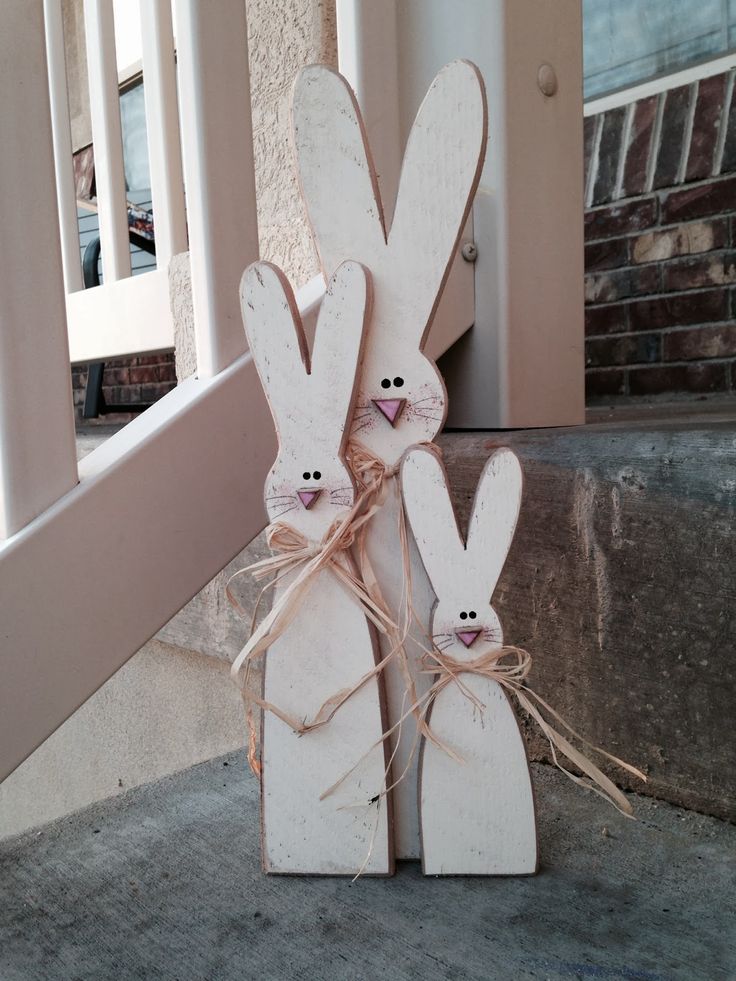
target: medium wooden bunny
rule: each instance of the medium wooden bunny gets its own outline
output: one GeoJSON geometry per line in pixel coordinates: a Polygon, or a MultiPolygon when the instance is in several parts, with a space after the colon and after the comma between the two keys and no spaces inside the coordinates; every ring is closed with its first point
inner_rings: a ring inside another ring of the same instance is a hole
{"type": "MultiPolygon", "coordinates": [[[[370,522],[365,551],[393,617],[399,614],[405,582],[398,531],[401,503],[393,475],[403,453],[414,443],[431,441],[442,427],[446,414],[445,386],[434,364],[422,352],[480,175],[486,145],[487,113],[483,83],[476,66],[461,60],[444,67],[435,78],[421,106],[408,139],[391,229],[386,228],[377,180],[358,104],[344,77],[324,66],[311,66],[301,71],[295,83],[292,108],[293,137],[300,183],[322,268],[327,279],[346,258],[358,260],[371,270],[374,296],[351,435],[384,469],[392,486],[383,507],[370,522]]],[[[392,736],[394,780],[405,774],[394,791],[397,858],[419,858],[420,849],[416,791],[416,724],[410,716],[392,736]]],[[[433,596],[412,545],[412,604],[419,620],[412,628],[415,637],[423,643],[433,596]]],[[[385,668],[389,725],[394,728],[407,709],[406,682],[395,659],[385,668]]],[[[414,681],[420,691],[426,680],[417,670],[418,646],[409,640],[405,647],[414,681]]],[[[382,656],[387,656],[396,639],[381,637],[382,656]]]]}
{"type": "MultiPolygon", "coordinates": [[[[367,874],[392,874],[393,858],[389,808],[370,801],[385,785],[386,757],[382,711],[382,678],[374,676],[354,693],[327,724],[299,735],[284,719],[312,720],[329,697],[351,688],[376,667],[378,652],[374,629],[340,577],[328,565],[316,572],[303,602],[267,650],[263,700],[281,713],[263,712],[261,789],[264,869],[273,873],[367,874]],[[319,797],[374,745],[351,781],[345,781],[323,800],[319,797]]],[[[258,262],[246,269],[241,284],[242,313],[249,346],[274,417],[280,453],[267,478],[265,497],[273,543],[280,538],[307,549],[302,563],[283,574],[275,589],[274,610],[293,598],[288,591],[337,522],[345,518],[354,504],[356,487],[343,458],[363,345],[365,320],[370,309],[370,276],[358,262],[344,262],[333,274],[321,309],[311,357],[291,288],[282,273],[270,263],[258,262]]],[[[342,549],[333,560],[347,573],[356,573],[349,550],[342,549]]]]}
{"type": "MultiPolygon", "coordinates": [[[[435,738],[462,758],[462,763],[428,740],[423,740],[420,764],[419,797],[423,869],[426,874],[533,874],[537,868],[537,840],[534,801],[526,753],[515,712],[503,687],[494,679],[462,670],[435,694],[428,720],[435,738]]],[[[429,447],[411,450],[402,462],[401,481],[406,510],[422,560],[438,599],[432,614],[432,636],[438,651],[454,663],[478,663],[504,645],[501,624],[490,602],[512,541],[520,507],[523,475],[517,458],[508,448],[496,451],[485,466],[476,491],[466,542],[461,536],[449,494],[446,476],[439,454],[429,447]]]]}

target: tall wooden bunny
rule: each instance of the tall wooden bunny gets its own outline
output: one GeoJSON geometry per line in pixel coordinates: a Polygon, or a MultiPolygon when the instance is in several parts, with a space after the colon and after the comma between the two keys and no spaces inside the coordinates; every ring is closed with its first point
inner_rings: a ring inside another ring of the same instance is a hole
{"type": "MultiPolygon", "coordinates": [[[[437,692],[428,717],[434,736],[462,758],[462,763],[428,740],[423,740],[419,786],[423,870],[427,874],[533,874],[537,868],[537,843],[534,801],[525,747],[514,710],[504,689],[494,680],[476,673],[462,671],[437,692]]],[[[437,649],[454,662],[470,664],[504,645],[501,624],[490,602],[512,541],[520,507],[523,476],[516,456],[509,450],[498,450],[487,462],[477,488],[465,542],[461,536],[448,491],[446,475],[439,455],[430,448],[416,448],[407,454],[400,470],[406,512],[421,556],[438,599],[432,614],[432,636],[437,649]]]]}
{"type": "MultiPolygon", "coordinates": [[[[359,260],[371,270],[374,299],[351,434],[385,468],[392,486],[384,506],[370,524],[365,549],[392,615],[400,608],[404,578],[397,531],[401,502],[393,475],[403,452],[413,444],[432,440],[442,427],[446,414],[445,386],[435,366],[422,352],[479,178],[485,152],[487,115],[484,87],[478,70],[467,61],[456,61],[443,68],[435,78],[421,106],[408,139],[391,229],[386,229],[377,181],[357,101],[343,76],[322,65],[303,69],[295,83],[292,110],[293,137],[300,183],[321,264],[326,278],[346,259],[359,260]]],[[[394,794],[397,858],[419,858],[420,848],[416,791],[416,727],[411,716],[393,736],[394,778],[404,774],[394,794]]],[[[413,606],[420,622],[412,628],[422,643],[432,601],[432,592],[412,547],[413,606]]],[[[399,665],[394,660],[385,669],[389,726],[394,727],[407,709],[405,681],[399,665]]],[[[406,647],[411,672],[420,691],[426,680],[417,671],[418,647],[409,641],[406,647]]],[[[384,658],[394,644],[393,638],[380,638],[384,658]]]]}
{"type": "MultiPolygon", "coordinates": [[[[261,261],[247,268],[241,283],[241,306],[249,346],[270,405],[278,433],[279,454],[267,478],[265,497],[272,534],[276,525],[315,554],[337,520],[345,518],[354,503],[355,485],[344,458],[348,424],[355,400],[356,376],[363,349],[364,327],[370,308],[370,276],[358,262],[343,262],[331,278],[319,317],[311,358],[291,288],[282,273],[274,266],[261,261]]],[[[273,873],[376,874],[393,873],[393,849],[388,808],[368,803],[383,788],[387,760],[383,743],[382,680],[374,676],[347,701],[327,725],[299,735],[281,716],[267,710],[263,717],[261,789],[264,869],[273,873]],[[356,777],[322,800],[320,796],[372,745],[380,745],[363,760],[356,777]]],[[[267,649],[263,699],[291,719],[314,719],[323,703],[337,692],[351,688],[377,665],[378,649],[374,631],[361,608],[334,570],[327,566],[318,570],[302,605],[267,649]]],[[[278,608],[303,567],[299,566],[284,573],[275,590],[274,609],[278,608]]],[[[355,573],[349,550],[343,550],[334,558],[346,572],[355,573]]]]}

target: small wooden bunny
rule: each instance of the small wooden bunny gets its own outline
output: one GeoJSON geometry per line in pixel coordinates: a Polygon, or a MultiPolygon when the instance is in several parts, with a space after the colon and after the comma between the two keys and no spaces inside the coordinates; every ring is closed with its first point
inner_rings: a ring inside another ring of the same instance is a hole
{"type": "MultiPolygon", "coordinates": [[[[403,453],[413,444],[432,440],[441,429],[446,415],[446,393],[436,366],[422,352],[477,185],[485,153],[487,116],[484,86],[477,68],[465,60],[446,65],[434,80],[420,108],[407,142],[392,225],[387,229],[377,179],[356,98],[344,78],[324,65],[305,67],[295,82],[292,106],[293,137],[300,183],[322,268],[326,278],[346,259],[361,261],[371,270],[374,298],[351,435],[392,477],[403,453]]],[[[404,597],[404,572],[397,528],[402,504],[393,479],[389,495],[369,526],[365,550],[392,615],[397,617],[404,597]]],[[[419,858],[420,848],[416,793],[416,725],[410,716],[392,736],[395,778],[405,773],[394,792],[397,858],[419,858]]],[[[419,620],[412,632],[422,643],[432,601],[431,590],[412,547],[412,604],[419,620]]],[[[396,659],[385,668],[389,725],[394,728],[407,709],[406,680],[396,659]]],[[[426,678],[417,671],[417,646],[410,640],[406,645],[410,671],[420,692],[426,678]]],[[[381,637],[382,657],[395,647],[395,637],[381,637]]]]}
{"type": "MultiPolygon", "coordinates": [[[[465,761],[461,764],[429,740],[423,740],[419,782],[419,803],[424,874],[532,875],[537,869],[537,840],[534,801],[525,747],[514,710],[504,689],[493,679],[460,668],[456,681],[451,679],[437,692],[428,718],[434,736],[465,761]]],[[[497,450],[488,461],[478,483],[466,541],[461,538],[440,456],[433,448],[414,448],[402,460],[401,479],[405,507],[420,554],[438,600],[432,614],[432,638],[436,648],[454,664],[476,662],[503,646],[502,627],[490,602],[511,545],[520,507],[523,478],[517,457],[508,449],[497,450]]]]}
{"type": "MultiPolygon", "coordinates": [[[[362,353],[365,321],[370,307],[370,276],[358,262],[344,262],[333,275],[321,308],[311,358],[291,288],[282,273],[270,263],[258,262],[246,269],[241,284],[241,304],[247,339],[277,427],[279,454],[267,478],[265,497],[272,535],[279,525],[282,536],[304,545],[308,562],[338,520],[344,519],[354,504],[355,485],[343,458],[355,393],[355,380],[362,353]]],[[[274,873],[365,874],[390,874],[394,871],[389,808],[368,802],[385,787],[386,753],[382,738],[382,678],[374,676],[354,693],[327,724],[299,735],[281,716],[267,710],[263,716],[261,792],[264,870],[274,873]],[[320,801],[320,796],[376,743],[378,747],[363,760],[354,778],[320,801]]],[[[352,687],[376,666],[378,651],[374,630],[355,598],[329,566],[317,570],[305,600],[267,650],[263,701],[277,707],[282,716],[302,720],[313,719],[328,698],[352,687]]],[[[274,610],[279,606],[304,565],[285,572],[275,588],[274,610]]],[[[349,550],[341,550],[335,559],[346,572],[355,573],[349,550]]]]}

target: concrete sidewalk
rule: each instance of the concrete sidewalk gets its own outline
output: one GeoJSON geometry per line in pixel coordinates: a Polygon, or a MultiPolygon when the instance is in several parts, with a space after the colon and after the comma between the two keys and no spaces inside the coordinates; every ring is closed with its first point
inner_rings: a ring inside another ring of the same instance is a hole
{"type": "Polygon", "coordinates": [[[402,863],[394,879],[349,881],[337,879],[267,878],[260,873],[257,785],[246,773],[242,756],[220,759],[127,794],[0,845],[0,980],[5,981],[127,981],[131,979],[174,979],[178,981],[388,979],[610,979],[709,981],[736,978],[736,827],[645,798],[633,798],[639,821],[627,821],[592,794],[584,793],[551,768],[535,765],[543,869],[538,877],[522,879],[423,879],[416,863],[402,863]]]}

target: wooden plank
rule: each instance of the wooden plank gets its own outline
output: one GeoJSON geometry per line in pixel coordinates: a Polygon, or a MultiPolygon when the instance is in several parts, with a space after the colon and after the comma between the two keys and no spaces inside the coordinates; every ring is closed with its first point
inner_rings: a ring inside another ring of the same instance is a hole
{"type": "Polygon", "coordinates": [[[174,347],[174,329],[169,301],[168,272],[167,268],[156,268],[143,274],[67,295],[66,306],[69,322],[69,346],[72,363],[94,361],[174,347]]]}
{"type": "MultiPolygon", "coordinates": [[[[270,522],[287,524],[316,546],[326,537],[335,521],[345,517],[355,502],[355,485],[344,459],[370,302],[368,274],[358,263],[345,262],[331,279],[319,316],[311,359],[292,291],[279,269],[267,263],[256,263],[245,272],[240,292],[246,336],[275,421],[279,442],[278,455],[266,482],[265,497],[270,522]]],[[[386,786],[387,748],[383,742],[382,682],[375,677],[354,694],[325,728],[300,734],[275,714],[265,712],[262,724],[262,814],[264,867],[267,872],[356,875],[364,865],[367,874],[391,874],[394,868],[387,801],[371,802],[386,786]],[[357,763],[372,746],[376,747],[347,781],[323,800],[320,796],[357,763]]],[[[330,696],[353,687],[376,666],[378,650],[374,629],[340,579],[327,567],[316,576],[305,604],[267,650],[263,698],[296,720],[313,719],[330,696]]],[[[284,603],[301,566],[282,576],[275,591],[274,604],[284,603]]],[[[348,552],[339,558],[345,570],[357,574],[348,552]]]]}
{"type": "Polygon", "coordinates": [[[54,146],[54,159],[65,288],[67,293],[83,289],[82,269],[78,254],[79,250],[76,197],[68,97],[65,51],[61,0],[44,0],[44,16],[52,127],[54,146]]]}
{"type": "Polygon", "coordinates": [[[174,14],[176,31],[181,133],[189,230],[198,371],[200,377],[211,377],[240,355],[245,347],[238,302],[238,284],[244,268],[259,256],[252,135],[246,16],[243,0],[174,0],[174,14]]]}
{"type": "MultiPolygon", "coordinates": [[[[393,223],[387,234],[375,171],[360,112],[351,89],[339,74],[319,65],[303,69],[296,82],[292,106],[294,140],[302,190],[323,268],[329,274],[344,259],[355,258],[370,268],[374,286],[374,305],[361,373],[360,390],[352,434],[390,468],[397,464],[403,452],[413,443],[431,441],[442,426],[446,411],[444,387],[433,363],[421,353],[480,172],[485,146],[487,121],[483,85],[474,65],[456,61],[439,72],[420,108],[406,147],[393,223]],[[335,189],[340,188],[340,207],[335,207],[335,189]]],[[[401,501],[393,480],[384,506],[371,523],[365,546],[391,610],[398,611],[403,596],[403,568],[396,547],[401,501]]],[[[416,757],[411,756],[416,724],[410,718],[392,738],[397,774],[410,767],[394,794],[397,858],[418,857],[420,849],[416,792],[416,757]]],[[[404,680],[396,660],[385,670],[389,724],[394,726],[405,711],[404,680]]],[[[413,561],[413,603],[421,622],[428,623],[432,593],[420,563],[413,561]]],[[[411,654],[417,686],[421,689],[429,682],[418,671],[413,644],[411,654]]],[[[382,637],[384,656],[392,645],[382,637]]]]}
{"type": "Polygon", "coordinates": [[[64,291],[56,193],[42,0],[10,0],[2,6],[0,38],[0,87],[3,93],[0,124],[3,134],[23,134],[23,143],[6,138],[0,177],[0,210],[5,230],[0,243],[0,539],[11,536],[76,484],[77,476],[71,386],[64,306],[64,291]],[[32,208],[19,207],[18,193],[21,187],[32,208]]]}
{"type": "MultiPolygon", "coordinates": [[[[630,420],[569,430],[499,434],[451,434],[440,439],[460,521],[465,521],[478,475],[490,453],[503,444],[511,447],[521,460],[525,477],[525,500],[513,544],[493,601],[503,622],[506,642],[527,648],[534,658],[529,683],[586,738],[645,770],[649,781],[643,786],[624,771],[611,772],[619,785],[732,821],[736,820],[736,733],[729,721],[736,698],[736,675],[732,653],[736,645],[736,541],[732,532],[736,524],[736,423],[732,409],[728,421],[672,418],[669,423],[630,420]]],[[[550,760],[549,746],[534,725],[524,724],[531,758],[550,760]]]]}
{"type": "MultiPolygon", "coordinates": [[[[533,793],[524,744],[512,705],[500,684],[477,674],[464,673],[438,693],[433,703],[429,722],[436,737],[461,757],[462,763],[423,738],[419,782],[419,802],[423,871],[429,875],[479,874],[490,875],[522,875],[536,872],[538,855],[533,793]],[[461,686],[478,700],[475,704],[461,686]]],[[[401,473],[402,495],[417,546],[437,599],[430,621],[431,638],[443,655],[463,664],[503,646],[502,625],[490,602],[514,536],[521,501],[522,477],[517,458],[508,450],[498,450],[486,463],[476,489],[466,539],[460,533],[450,498],[446,474],[436,449],[427,448],[412,450],[403,461],[401,473]]]]}
{"type": "Polygon", "coordinates": [[[84,14],[90,96],[90,114],[93,138],[96,188],[100,225],[101,251],[105,280],[107,284],[131,276],[123,153],[115,47],[113,0],[84,0],[84,14]]]}
{"type": "Polygon", "coordinates": [[[178,119],[173,23],[170,0],[140,0],[142,55],[149,161],[155,227],[157,260],[161,266],[166,267],[172,256],[188,249],[180,139],[178,119]]]}

